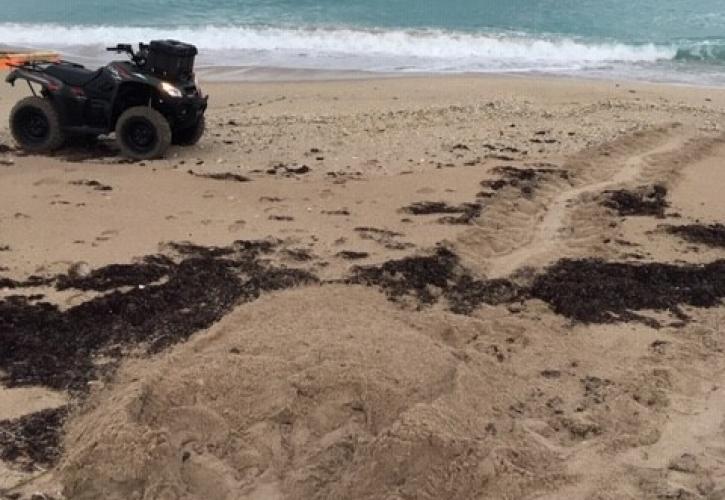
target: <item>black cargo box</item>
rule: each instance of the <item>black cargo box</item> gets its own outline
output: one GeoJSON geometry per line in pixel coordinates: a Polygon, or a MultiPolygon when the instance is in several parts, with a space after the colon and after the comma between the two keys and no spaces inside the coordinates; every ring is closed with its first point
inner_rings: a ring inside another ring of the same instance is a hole
{"type": "Polygon", "coordinates": [[[198,52],[195,46],[174,40],[158,40],[150,42],[146,67],[162,78],[174,81],[188,79],[193,75],[194,59],[198,52]]]}

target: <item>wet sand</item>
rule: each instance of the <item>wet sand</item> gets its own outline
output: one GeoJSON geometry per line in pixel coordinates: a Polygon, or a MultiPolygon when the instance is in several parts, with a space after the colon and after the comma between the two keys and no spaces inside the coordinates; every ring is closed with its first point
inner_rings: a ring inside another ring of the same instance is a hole
{"type": "Polygon", "coordinates": [[[166,160],[125,162],[109,139],[89,147],[71,146],[52,156],[26,156],[14,149],[6,123],[11,105],[26,92],[21,86],[0,91],[0,375],[0,496],[44,491],[56,498],[587,498],[718,498],[725,489],[723,357],[725,274],[723,178],[725,90],[576,80],[462,76],[261,83],[207,83],[203,88],[212,95],[206,136],[196,148],[172,148],[166,160]]]}

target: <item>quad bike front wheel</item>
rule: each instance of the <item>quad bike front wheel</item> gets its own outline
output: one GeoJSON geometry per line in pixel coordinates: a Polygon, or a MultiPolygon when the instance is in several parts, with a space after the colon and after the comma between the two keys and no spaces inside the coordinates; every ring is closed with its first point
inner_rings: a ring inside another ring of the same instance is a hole
{"type": "Polygon", "coordinates": [[[10,124],[11,132],[15,140],[22,149],[31,153],[48,153],[60,148],[64,143],[66,138],[60,125],[59,115],[51,101],[47,99],[35,96],[31,96],[21,100],[12,109],[10,117],[10,124]]]}
{"type": "Polygon", "coordinates": [[[205,130],[205,117],[202,115],[192,126],[185,128],[173,131],[172,138],[172,143],[176,145],[185,146],[191,146],[197,143],[203,135],[205,130]]]}
{"type": "Polygon", "coordinates": [[[171,143],[172,135],[170,126],[166,118],[159,112],[152,108],[144,106],[137,106],[128,109],[122,113],[117,122],[115,131],[117,141],[122,153],[129,158],[140,160],[159,158],[163,156],[171,143]]]}

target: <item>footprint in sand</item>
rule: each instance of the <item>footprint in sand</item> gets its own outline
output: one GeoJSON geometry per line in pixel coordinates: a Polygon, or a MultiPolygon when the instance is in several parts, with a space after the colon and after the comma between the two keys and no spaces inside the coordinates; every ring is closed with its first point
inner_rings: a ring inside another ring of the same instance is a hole
{"type": "Polygon", "coordinates": [[[245,221],[240,219],[235,221],[231,224],[228,227],[229,232],[237,232],[242,230],[246,227],[246,223],[245,221]]]}

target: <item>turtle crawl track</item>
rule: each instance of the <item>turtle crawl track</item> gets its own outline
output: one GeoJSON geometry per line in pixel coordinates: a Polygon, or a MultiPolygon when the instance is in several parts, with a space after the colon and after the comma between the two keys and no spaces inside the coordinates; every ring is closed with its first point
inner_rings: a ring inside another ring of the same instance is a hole
{"type": "MultiPolygon", "coordinates": [[[[58,286],[97,290],[134,285],[130,290],[112,292],[63,312],[53,305],[16,296],[0,301],[0,368],[6,374],[2,382],[9,387],[40,385],[84,394],[90,380],[109,375],[126,352],[139,347],[152,354],[181,341],[221,319],[234,305],[254,300],[263,292],[316,283],[317,279],[306,271],[273,267],[261,257],[274,251],[275,243],[242,241],[219,249],[177,244],[178,259],[154,255],[135,265],[104,267],[79,280],[68,277],[57,279],[58,286]],[[93,363],[100,353],[113,361],[102,367],[93,363]]],[[[379,287],[392,302],[414,302],[419,310],[442,301],[455,314],[472,314],[481,304],[498,305],[539,299],[547,303],[555,313],[581,323],[611,323],[636,320],[658,328],[660,323],[637,312],[641,310],[669,311],[682,320],[688,319],[681,306],[717,307],[725,296],[725,259],[705,265],[614,263],[594,259],[562,260],[545,269],[524,284],[507,279],[486,279],[475,276],[461,264],[457,254],[440,246],[430,253],[386,262],[380,265],[355,267],[347,284],[379,287]]],[[[0,458],[26,469],[52,466],[60,455],[59,436],[67,409],[59,408],[0,423],[0,458]]]]}

